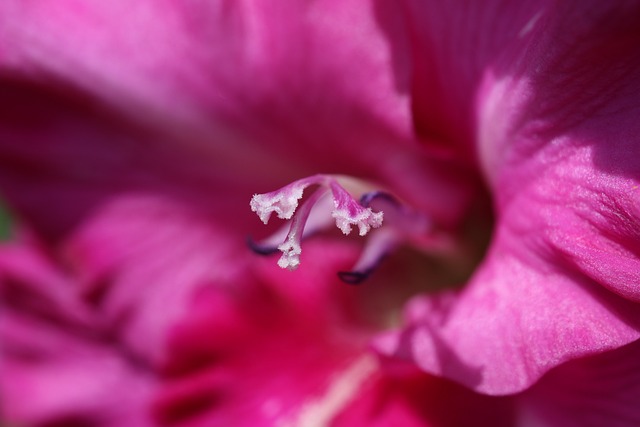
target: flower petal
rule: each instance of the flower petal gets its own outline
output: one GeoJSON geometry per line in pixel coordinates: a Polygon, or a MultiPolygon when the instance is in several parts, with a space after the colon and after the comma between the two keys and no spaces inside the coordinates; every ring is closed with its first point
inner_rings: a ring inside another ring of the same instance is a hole
{"type": "MultiPolygon", "coordinates": [[[[222,290],[215,286],[203,286],[193,297],[189,312],[170,333],[171,357],[163,370],[164,379],[154,406],[154,415],[163,422],[192,426],[227,425],[247,426],[266,425],[326,425],[357,395],[360,386],[376,368],[374,358],[362,351],[369,333],[358,325],[345,322],[340,313],[340,301],[347,293],[347,287],[340,288],[331,268],[313,272],[303,268],[286,275],[280,289],[268,283],[253,282],[245,276],[245,283],[235,283],[233,289],[222,290]],[[300,275],[316,276],[314,280],[326,286],[313,287],[314,281],[305,280],[300,275]],[[330,298],[339,288],[342,298],[330,298]],[[315,295],[296,289],[308,287],[315,295]]],[[[277,276],[284,272],[266,261],[264,265],[267,280],[272,273],[277,276]]],[[[311,256],[316,249],[310,245],[311,256]]],[[[337,257],[329,263],[342,261],[337,257]]]]}
{"type": "Polygon", "coordinates": [[[165,359],[167,332],[185,314],[193,292],[205,283],[228,282],[242,274],[252,256],[236,233],[227,231],[189,206],[181,205],[171,198],[166,199],[156,195],[135,194],[128,197],[123,195],[102,206],[100,211],[95,214],[72,234],[61,248],[61,253],[73,273],[83,295],[104,318],[117,329],[131,351],[155,365],[162,363],[165,359]]]}
{"type": "MultiPolygon", "coordinates": [[[[66,0],[53,4],[43,4],[6,1],[0,10],[3,24],[2,61],[11,68],[47,70],[90,89],[120,105],[125,101],[143,101],[146,105],[172,111],[171,115],[206,111],[206,107],[225,108],[229,114],[245,103],[256,104],[263,98],[278,97],[289,114],[297,109],[331,97],[342,102],[332,102],[336,107],[345,102],[373,106],[379,114],[402,119],[402,103],[396,95],[394,76],[388,72],[388,41],[380,32],[373,7],[354,1],[343,2],[329,1],[307,4],[292,1],[282,2],[276,7],[253,1],[219,1],[186,3],[142,1],[133,6],[117,2],[107,3],[66,0]],[[289,96],[295,96],[297,102],[290,102],[289,96]]],[[[323,119],[316,116],[306,120],[323,119]]]]}
{"type": "Polygon", "coordinates": [[[377,427],[392,426],[415,427],[438,426],[469,426],[478,424],[478,420],[482,420],[482,425],[501,426],[514,426],[515,412],[512,397],[494,397],[478,394],[452,382],[416,371],[415,367],[395,366],[391,369],[383,370],[364,386],[359,395],[337,418],[333,426],[337,427],[358,426],[377,427]]]}
{"type": "Polygon", "coordinates": [[[0,409],[4,421],[18,425],[45,425],[98,424],[106,426],[153,426],[145,408],[150,402],[155,380],[148,372],[145,366],[121,348],[105,326],[96,317],[86,315],[89,311],[74,295],[73,286],[64,275],[56,272],[34,253],[29,254],[26,248],[16,248],[9,252],[5,248],[0,255],[0,262],[3,266],[0,278],[0,338],[2,345],[0,356],[0,390],[2,394],[0,409]]]}
{"type": "MultiPolygon", "coordinates": [[[[165,155],[188,149],[198,154],[188,164],[209,164],[209,173],[189,174],[205,180],[217,171],[219,176],[241,170],[269,188],[313,173],[349,171],[353,175],[375,179],[394,187],[397,195],[428,211],[440,221],[454,223],[468,200],[471,185],[464,182],[467,167],[451,159],[432,159],[414,141],[408,101],[391,49],[390,39],[401,38],[404,29],[394,6],[382,10],[356,1],[282,2],[277,8],[250,1],[242,2],[228,1],[188,3],[142,1],[133,7],[112,3],[106,4],[67,0],[49,5],[8,0],[0,10],[3,20],[3,70],[53,85],[56,81],[65,83],[60,90],[63,94],[87,93],[90,100],[116,109],[133,123],[156,129],[151,135],[137,131],[137,137],[148,140],[145,148],[163,141],[165,155]]],[[[120,119],[99,124],[101,137],[86,132],[96,123],[91,113],[85,127],[73,128],[69,122],[65,128],[74,131],[73,139],[110,139],[119,156],[125,143],[125,153],[144,158],[148,153],[138,153],[137,144],[112,134],[120,119]]],[[[39,111],[34,100],[24,106],[25,98],[42,98],[42,94],[10,91],[16,82],[7,83],[14,104],[39,111]]],[[[7,140],[25,140],[25,135],[16,132],[7,134],[7,140]]],[[[148,163],[161,162],[153,151],[148,163]]],[[[73,109],[73,114],[86,111],[86,107],[73,109]]]]}
{"type": "Polygon", "coordinates": [[[391,333],[381,338],[377,343],[382,352],[414,361],[428,372],[454,379],[476,390],[491,394],[503,394],[517,392],[529,386],[549,369],[573,358],[616,348],[638,338],[640,325],[635,304],[606,291],[593,282],[580,277],[570,270],[544,265],[533,268],[523,263],[508,252],[494,251],[473,280],[458,294],[445,294],[438,297],[423,297],[415,299],[407,309],[407,326],[403,331],[391,333]]]}
{"type": "Polygon", "coordinates": [[[639,154],[638,135],[640,127],[636,119],[640,106],[636,94],[640,88],[640,55],[635,47],[640,41],[640,32],[635,24],[640,16],[640,7],[632,4],[596,4],[569,10],[576,27],[568,27],[561,16],[550,16],[541,44],[556,44],[552,53],[530,51],[533,63],[521,69],[518,65],[509,71],[490,69],[482,112],[481,141],[487,175],[496,193],[497,209],[522,232],[537,230],[541,233],[535,245],[616,293],[635,301],[640,301],[640,235],[637,225],[640,221],[640,208],[637,190],[640,184],[640,168],[634,158],[639,154]],[[552,37],[561,34],[560,44],[552,37]]]}
{"type": "Polygon", "coordinates": [[[569,362],[551,371],[538,383],[519,397],[520,418],[529,425],[560,425],[569,427],[605,425],[615,427],[637,426],[640,422],[640,409],[636,403],[640,397],[640,357],[640,342],[635,342],[624,347],[603,354],[569,362]]]}
{"type": "MultiPolygon", "coordinates": [[[[546,5],[520,24],[522,36],[496,50],[492,61],[485,62],[484,84],[479,93],[479,147],[485,173],[495,199],[496,225],[489,253],[468,284],[459,294],[417,299],[408,310],[407,330],[381,338],[380,346],[389,352],[413,359],[427,371],[455,379],[479,391],[495,394],[511,393],[528,387],[548,370],[571,359],[620,347],[640,338],[640,318],[638,314],[640,257],[640,207],[636,190],[640,185],[638,133],[640,57],[636,48],[640,38],[637,25],[640,9],[635,4],[582,3],[546,5]]],[[[489,21],[500,31],[500,21],[489,21]]],[[[508,14],[494,16],[511,19],[508,14]]]]}

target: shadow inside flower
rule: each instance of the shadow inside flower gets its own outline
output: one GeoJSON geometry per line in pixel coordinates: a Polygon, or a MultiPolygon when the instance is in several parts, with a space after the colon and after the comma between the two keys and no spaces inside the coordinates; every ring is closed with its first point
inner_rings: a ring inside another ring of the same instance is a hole
{"type": "Polygon", "coordinates": [[[403,360],[413,360],[428,372],[432,374],[449,378],[467,385],[473,387],[481,383],[483,378],[483,366],[473,366],[459,357],[446,340],[441,337],[438,329],[427,323],[413,325],[403,330],[397,337],[394,350],[388,354],[392,357],[396,357],[403,360]],[[429,357],[435,359],[434,363],[424,363],[429,357]],[[431,366],[438,366],[437,372],[432,372],[431,366]]]}

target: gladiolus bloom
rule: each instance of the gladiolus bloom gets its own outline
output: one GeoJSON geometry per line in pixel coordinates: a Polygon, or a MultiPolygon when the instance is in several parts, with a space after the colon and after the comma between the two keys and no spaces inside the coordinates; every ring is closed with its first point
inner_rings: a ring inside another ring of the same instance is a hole
{"type": "Polygon", "coordinates": [[[0,188],[12,219],[12,238],[0,247],[0,420],[18,426],[273,426],[638,425],[640,310],[640,172],[637,113],[640,108],[640,8],[633,2],[538,2],[348,1],[111,1],[61,0],[54,2],[6,0],[0,4],[0,188]]]}

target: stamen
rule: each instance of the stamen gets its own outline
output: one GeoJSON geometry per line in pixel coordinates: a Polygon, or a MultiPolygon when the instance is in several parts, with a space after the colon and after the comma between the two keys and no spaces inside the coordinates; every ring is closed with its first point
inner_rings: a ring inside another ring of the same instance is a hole
{"type": "Polygon", "coordinates": [[[282,219],[291,219],[298,205],[298,201],[302,197],[304,189],[310,184],[302,181],[297,181],[276,191],[264,194],[255,194],[252,198],[250,204],[251,210],[257,213],[262,222],[267,225],[272,212],[276,212],[277,216],[282,219]]]}
{"type": "Polygon", "coordinates": [[[308,200],[301,206],[297,214],[293,218],[290,229],[284,242],[277,247],[283,253],[277,264],[282,268],[286,268],[290,270],[294,270],[300,265],[301,241],[305,225],[309,217],[311,211],[319,198],[323,196],[326,190],[318,190],[312,194],[308,200]]]}
{"type": "MultiPolygon", "coordinates": [[[[322,230],[328,229],[334,221],[332,217],[328,214],[332,209],[334,205],[333,199],[331,194],[327,192],[322,192],[324,193],[313,206],[305,225],[302,236],[303,240],[316,233],[322,230]]],[[[287,223],[275,232],[266,238],[256,242],[250,238],[247,239],[249,247],[255,252],[262,255],[269,255],[279,251],[278,246],[286,239],[291,225],[287,223]]]]}
{"type": "Polygon", "coordinates": [[[336,219],[336,226],[346,235],[350,234],[352,225],[357,225],[359,228],[359,235],[364,236],[368,233],[371,227],[376,228],[382,226],[383,216],[383,211],[375,213],[368,207],[366,208],[357,203],[356,204],[350,194],[334,181],[330,185],[334,197],[335,209],[332,213],[332,217],[336,219]]]}
{"type": "Polygon", "coordinates": [[[361,192],[367,187],[352,179],[327,175],[314,175],[294,182],[274,192],[254,195],[250,203],[252,211],[256,212],[265,225],[274,211],[279,218],[291,220],[288,231],[284,228],[260,242],[249,241],[251,248],[259,254],[269,254],[280,250],[282,254],[278,262],[279,267],[294,270],[300,265],[300,258],[302,251],[302,239],[312,233],[329,226],[332,218],[337,226],[345,235],[350,234],[353,226],[358,226],[359,236],[365,236],[373,228],[381,227],[384,217],[385,227],[375,231],[367,242],[359,259],[351,270],[339,272],[338,276],[346,283],[357,284],[365,280],[378,266],[386,256],[405,241],[420,248],[429,238],[431,223],[426,216],[410,208],[388,193],[380,191],[363,193],[358,203],[348,189],[361,192]],[[305,189],[312,185],[318,185],[317,189],[298,207],[305,189]]]}
{"type": "Polygon", "coordinates": [[[271,236],[262,242],[257,242],[249,236],[246,240],[247,244],[251,250],[260,255],[270,255],[278,251],[278,245],[272,246],[264,241],[271,240],[271,236]]]}
{"type": "MultiPolygon", "coordinates": [[[[283,253],[278,263],[280,267],[294,270],[300,265],[301,243],[302,238],[305,234],[305,226],[312,212],[318,208],[326,208],[325,203],[318,203],[330,189],[333,202],[333,209],[330,216],[334,219],[337,227],[346,235],[350,233],[353,225],[358,227],[360,236],[364,236],[373,228],[382,226],[383,212],[373,212],[371,208],[360,205],[353,197],[338,181],[337,177],[326,175],[314,175],[294,182],[276,191],[264,194],[255,194],[251,200],[250,207],[266,225],[272,213],[276,212],[279,218],[291,220],[291,225],[284,241],[276,247],[283,253]],[[299,202],[305,189],[312,184],[320,186],[298,209],[299,202]]],[[[250,245],[256,252],[266,254],[272,252],[273,238],[267,238],[268,242],[256,243],[250,240],[250,245]]],[[[319,213],[326,218],[328,213],[319,213]]],[[[315,225],[320,221],[314,221],[315,225]]]]}
{"type": "Polygon", "coordinates": [[[427,232],[428,222],[425,216],[409,209],[390,194],[379,191],[365,193],[361,198],[360,204],[371,209],[372,205],[379,210],[384,210],[386,220],[384,228],[374,233],[367,242],[360,258],[351,270],[337,273],[344,282],[351,284],[359,284],[368,278],[377,268],[385,257],[404,241],[409,240],[413,234],[421,235],[427,232]]]}
{"type": "Polygon", "coordinates": [[[350,271],[342,271],[337,274],[343,282],[350,284],[359,284],[366,280],[377,268],[381,263],[383,259],[397,247],[399,240],[397,233],[389,227],[378,231],[372,235],[365,245],[364,249],[359,259],[350,271]]]}

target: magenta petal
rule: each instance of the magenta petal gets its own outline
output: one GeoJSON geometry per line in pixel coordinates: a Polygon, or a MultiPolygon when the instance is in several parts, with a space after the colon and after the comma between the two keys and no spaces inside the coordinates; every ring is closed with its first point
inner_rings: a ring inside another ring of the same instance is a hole
{"type": "MultiPolygon", "coordinates": [[[[243,222],[250,223],[250,211],[243,217],[248,187],[242,176],[227,183],[224,163],[231,164],[225,156],[218,157],[183,139],[176,141],[145,125],[133,123],[90,96],[81,94],[71,87],[52,81],[47,85],[16,79],[0,79],[0,86],[11,108],[0,107],[0,177],[3,193],[20,221],[25,223],[43,243],[43,251],[66,271],[76,294],[66,299],[79,298],[89,306],[84,311],[96,310],[107,325],[123,333],[123,338],[140,357],[157,363],[162,357],[165,330],[180,314],[185,296],[202,282],[231,276],[241,268],[246,251],[240,239],[250,228],[229,227],[243,222]],[[219,167],[212,167],[212,159],[218,161],[219,167]],[[137,336],[146,336],[144,344],[137,336]]],[[[40,292],[51,292],[23,265],[21,273],[29,286],[41,286],[40,292]]],[[[67,305],[67,311],[74,316],[82,310],[67,305]]],[[[8,271],[16,268],[16,262],[1,266],[8,271]]],[[[20,254],[16,259],[24,264],[28,258],[20,254]]]]}
{"type": "Polygon", "coordinates": [[[119,345],[106,324],[96,317],[78,296],[76,283],[48,264],[44,256],[35,251],[30,253],[27,247],[2,248],[0,255],[0,340],[2,347],[0,354],[0,412],[3,421],[20,425],[89,425],[149,427],[153,424],[146,410],[155,386],[155,381],[144,364],[119,345]]]}
{"type": "MultiPolygon", "coordinates": [[[[0,302],[9,306],[16,305],[22,305],[26,308],[50,317],[53,317],[64,323],[74,323],[90,329],[95,317],[90,308],[77,298],[77,287],[63,274],[52,266],[44,250],[31,242],[24,236],[20,236],[21,243],[5,246],[0,246],[0,279],[2,283],[0,297],[0,302]]],[[[15,232],[20,231],[15,227],[15,232]]]]}
{"type": "Polygon", "coordinates": [[[189,207],[159,196],[136,194],[129,197],[123,195],[106,204],[69,237],[62,249],[63,255],[72,268],[84,296],[108,323],[114,326],[132,352],[156,366],[166,359],[165,349],[168,331],[176,321],[185,315],[193,293],[203,284],[233,281],[243,273],[246,263],[252,257],[237,234],[225,230],[189,207]]]}
{"type": "MultiPolygon", "coordinates": [[[[300,300],[284,298],[272,289],[254,283],[249,288],[237,289],[233,292],[221,291],[212,286],[204,287],[194,295],[189,313],[170,333],[171,359],[163,370],[165,379],[159,389],[153,408],[156,418],[165,423],[194,426],[227,425],[241,426],[302,425],[327,425],[357,394],[361,385],[376,368],[375,359],[361,351],[366,336],[335,318],[335,312],[329,304],[336,303],[326,295],[323,300],[316,298],[310,305],[300,300]],[[326,322],[331,317],[335,322],[326,322]]],[[[278,274],[281,270],[269,263],[270,268],[278,274]]],[[[327,287],[321,294],[338,287],[327,287]]],[[[327,270],[325,279],[334,275],[327,270]]],[[[293,274],[305,273],[302,268],[293,274]]]]}
{"type": "Polygon", "coordinates": [[[17,425],[47,425],[55,423],[59,425],[72,425],[84,423],[88,425],[147,427],[154,425],[147,413],[146,408],[149,404],[154,387],[154,380],[131,364],[115,349],[99,343],[82,342],[72,334],[63,334],[52,330],[44,323],[31,323],[22,319],[8,319],[6,313],[2,318],[1,336],[3,341],[3,354],[0,358],[0,391],[3,397],[0,408],[4,421],[13,422],[17,425]],[[6,332],[22,334],[18,340],[6,332]]]}
{"type": "Polygon", "coordinates": [[[513,426],[515,421],[514,399],[510,397],[495,397],[479,394],[452,382],[416,371],[415,366],[395,366],[390,369],[379,373],[367,383],[357,397],[337,418],[332,426],[337,427],[348,427],[352,426],[373,427],[399,426],[406,427],[428,427],[433,426],[446,427],[479,425],[497,427],[513,426]]]}
{"type": "MultiPolygon", "coordinates": [[[[268,286],[257,284],[243,289],[248,292],[221,292],[213,286],[203,288],[195,295],[188,315],[172,331],[170,344],[172,359],[163,371],[165,377],[153,406],[153,414],[163,423],[196,427],[233,425],[238,427],[283,425],[304,426],[413,426],[417,427],[469,425],[479,417],[494,426],[513,425],[513,403],[511,398],[495,398],[481,395],[446,380],[433,377],[403,364],[381,365],[366,349],[367,330],[363,329],[338,306],[353,296],[352,289],[330,281],[332,268],[319,268],[316,272],[302,268],[292,273],[286,272],[265,261],[261,277],[280,280],[268,286]],[[302,288],[296,295],[279,293],[276,286],[302,288]]],[[[308,250],[312,256],[327,248],[310,243],[308,250]]],[[[334,264],[340,257],[327,256],[327,262],[334,264]]],[[[339,248],[329,248],[329,254],[335,254],[339,248]]]]}
{"type": "MultiPolygon", "coordinates": [[[[483,46],[495,48],[493,56],[483,57],[482,49],[476,57],[484,67],[477,100],[478,153],[494,199],[496,224],[488,254],[463,290],[455,294],[418,298],[407,308],[407,327],[380,339],[378,344],[382,351],[416,361],[426,371],[451,378],[485,393],[502,394],[524,390],[551,368],[572,359],[617,348],[640,338],[640,320],[637,303],[640,299],[640,208],[638,198],[640,184],[639,103],[640,80],[639,27],[640,8],[634,3],[543,3],[523,15],[504,13],[498,8],[482,6],[487,13],[474,24],[485,24],[483,46]]],[[[436,49],[448,39],[424,27],[436,49]]],[[[462,40],[473,42],[465,31],[451,36],[468,36],[462,40]]]]}
{"type": "Polygon", "coordinates": [[[640,425],[640,407],[636,404],[640,399],[640,343],[636,342],[626,346],[603,354],[569,362],[551,371],[529,390],[518,397],[520,417],[535,425],[554,425],[570,427],[594,426],[629,427],[640,425]]]}
{"type": "MultiPolygon", "coordinates": [[[[252,1],[241,2],[229,1],[185,3],[142,1],[131,7],[116,3],[102,4],[71,0],[42,4],[8,0],[0,5],[0,25],[3,29],[0,62],[3,72],[24,75],[35,68],[37,80],[64,82],[61,93],[87,92],[91,104],[107,105],[144,128],[128,129],[127,138],[114,134],[114,126],[121,129],[122,117],[114,117],[94,135],[87,133],[96,124],[92,113],[80,126],[42,127],[42,120],[28,123],[41,136],[73,131],[65,140],[85,142],[71,152],[81,153],[85,163],[103,164],[93,145],[108,140],[114,151],[107,155],[111,177],[120,177],[122,165],[146,163],[170,170],[176,167],[171,156],[188,150],[194,157],[180,157],[190,179],[186,188],[225,185],[250,178],[254,185],[248,192],[264,191],[296,178],[320,172],[346,171],[353,175],[378,178],[393,185],[396,193],[444,222],[455,223],[468,201],[470,184],[463,181],[469,172],[454,159],[429,159],[414,139],[405,74],[396,72],[407,59],[405,47],[395,53],[393,40],[403,40],[402,10],[392,5],[363,4],[357,1],[283,2],[276,8],[252,1]],[[155,130],[146,134],[147,125],[155,130]],[[254,188],[256,181],[265,188],[254,188]],[[143,151],[153,145],[152,153],[143,151]]],[[[17,103],[21,122],[28,116],[23,109],[41,111],[41,93],[15,93],[14,82],[7,83],[12,113],[17,103]],[[25,106],[25,99],[36,98],[25,106]]],[[[30,139],[21,133],[8,133],[6,141],[30,139]]],[[[92,109],[82,105],[72,111],[84,118],[92,109]]],[[[47,110],[43,116],[57,118],[56,111],[47,110]]],[[[142,167],[141,176],[149,179],[147,167],[142,167]]],[[[129,171],[122,179],[128,183],[129,171]]]]}
{"type": "Polygon", "coordinates": [[[531,31],[542,46],[555,45],[553,51],[532,47],[523,53],[511,52],[488,70],[480,98],[480,144],[486,173],[494,191],[498,213],[522,242],[522,246],[574,269],[612,291],[635,301],[640,301],[640,234],[637,225],[640,221],[637,189],[640,184],[640,165],[634,160],[640,153],[637,137],[640,127],[636,118],[640,110],[637,94],[640,89],[640,55],[636,47],[640,41],[640,32],[636,24],[640,16],[638,5],[594,2],[587,7],[566,6],[566,10],[550,9],[541,17],[548,28],[537,35],[539,24],[531,31]],[[517,66],[525,53],[531,55],[530,61],[517,66]],[[507,61],[515,61],[509,70],[507,61]],[[574,18],[567,22],[565,14],[574,18]]]}
{"type": "Polygon", "coordinates": [[[511,255],[501,251],[494,251],[473,280],[458,294],[448,294],[437,297],[423,297],[415,299],[407,309],[407,326],[403,331],[391,333],[379,339],[376,344],[382,352],[413,360],[426,371],[453,379],[479,391],[491,394],[505,394],[522,390],[534,382],[549,369],[573,358],[616,348],[639,338],[640,321],[635,304],[605,290],[596,283],[576,275],[571,270],[550,266],[530,267],[511,255]]]}
{"type": "Polygon", "coordinates": [[[281,2],[276,8],[251,1],[226,1],[187,3],[142,1],[133,6],[118,3],[90,4],[75,0],[66,0],[51,4],[35,4],[9,0],[0,7],[2,34],[0,64],[9,69],[39,69],[71,82],[135,116],[159,113],[205,125],[213,118],[236,122],[260,133],[260,141],[268,139],[278,143],[284,151],[306,152],[314,146],[319,155],[324,148],[323,161],[336,160],[348,165],[348,156],[338,159],[326,153],[327,143],[355,145],[361,130],[379,121],[384,126],[371,126],[371,136],[375,127],[407,134],[409,122],[407,98],[396,90],[396,77],[389,68],[390,50],[386,34],[380,30],[375,9],[355,1],[328,1],[317,3],[281,2]],[[336,138],[323,137],[305,127],[323,122],[343,136],[336,138]],[[290,148],[287,137],[308,142],[290,148]]]}

